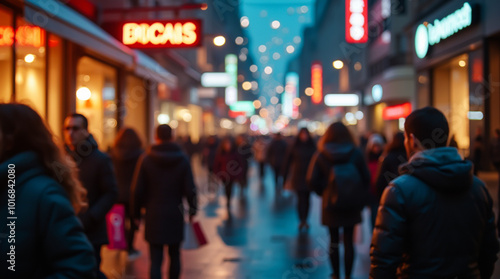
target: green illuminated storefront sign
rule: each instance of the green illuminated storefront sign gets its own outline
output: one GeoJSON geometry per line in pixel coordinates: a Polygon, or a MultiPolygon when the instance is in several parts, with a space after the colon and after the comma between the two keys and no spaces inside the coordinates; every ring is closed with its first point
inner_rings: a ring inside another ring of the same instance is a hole
{"type": "Polygon", "coordinates": [[[461,30],[471,25],[472,21],[472,9],[469,3],[465,2],[462,8],[459,9],[440,20],[436,19],[431,23],[423,23],[418,26],[415,35],[415,51],[418,58],[424,58],[427,54],[430,45],[431,46],[437,44],[441,41],[455,34],[461,30]]]}

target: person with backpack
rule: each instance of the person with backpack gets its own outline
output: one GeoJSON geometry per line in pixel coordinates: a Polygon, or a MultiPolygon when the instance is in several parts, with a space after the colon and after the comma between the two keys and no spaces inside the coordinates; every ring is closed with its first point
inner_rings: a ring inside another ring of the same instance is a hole
{"type": "Polygon", "coordinates": [[[363,154],[360,149],[355,146],[353,137],[346,126],[339,121],[330,125],[318,144],[318,150],[312,158],[307,175],[307,179],[310,189],[322,197],[322,224],[329,228],[330,236],[330,244],[329,255],[334,274],[332,278],[340,279],[339,246],[339,230],[343,227],[345,258],[345,270],[346,278],[350,279],[354,258],[354,247],[353,242],[354,226],[361,222],[361,211],[366,204],[369,191],[370,175],[363,154]]]}
{"type": "Polygon", "coordinates": [[[447,120],[443,113],[431,106],[412,112],[405,120],[405,147],[410,162],[400,167],[400,176],[392,181],[383,193],[372,237],[370,279],[407,278],[491,278],[499,249],[499,244],[496,236],[495,217],[492,208],[493,202],[483,182],[473,175],[473,164],[469,161],[463,160],[455,147],[447,147],[449,128],[447,120]]]}

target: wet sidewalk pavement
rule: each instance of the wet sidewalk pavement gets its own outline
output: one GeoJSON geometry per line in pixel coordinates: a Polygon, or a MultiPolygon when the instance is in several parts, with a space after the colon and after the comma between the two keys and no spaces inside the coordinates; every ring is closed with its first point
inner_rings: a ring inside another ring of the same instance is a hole
{"type": "MultiPolygon", "coordinates": [[[[249,187],[244,194],[240,196],[240,187],[236,185],[231,203],[231,217],[227,216],[226,201],[221,188],[217,197],[206,193],[206,172],[195,162],[194,171],[199,193],[200,210],[196,218],[201,224],[208,240],[208,244],[196,250],[181,250],[183,279],[220,279],[225,278],[250,279],[289,279],[330,278],[331,270],[328,259],[327,250],[329,243],[327,229],[320,224],[320,214],[321,200],[312,193],[309,220],[310,229],[305,233],[300,233],[298,229],[299,224],[296,209],[296,200],[293,194],[286,190],[276,192],[271,169],[267,168],[265,178],[260,182],[256,168],[252,165],[249,175],[249,187]]],[[[121,251],[110,251],[103,248],[103,269],[109,278],[142,279],[149,278],[149,257],[148,246],[144,239],[143,230],[142,226],[136,236],[135,247],[141,251],[141,256],[134,261],[128,263],[126,253],[121,251]]],[[[371,239],[369,220],[369,211],[365,210],[363,214],[363,223],[355,228],[355,247],[356,255],[352,275],[353,279],[368,279],[369,265],[369,247],[371,239]]],[[[488,188],[497,205],[497,193],[496,174],[486,174],[479,176],[488,183],[488,188]]],[[[168,258],[165,250],[165,258],[163,267],[163,278],[167,278],[168,258]]],[[[500,261],[498,261],[493,278],[500,278],[500,261]]],[[[341,279],[344,273],[341,259],[341,279]]],[[[339,248],[342,255],[343,246],[339,248]]]]}

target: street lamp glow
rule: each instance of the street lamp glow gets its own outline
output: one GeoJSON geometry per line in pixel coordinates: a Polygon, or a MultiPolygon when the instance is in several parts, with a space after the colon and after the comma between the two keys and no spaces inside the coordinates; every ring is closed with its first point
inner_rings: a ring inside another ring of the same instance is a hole
{"type": "Polygon", "coordinates": [[[307,87],[305,90],[305,95],[308,96],[312,96],[314,93],[314,89],[310,87],[307,87]]]}
{"type": "Polygon", "coordinates": [[[343,68],[344,64],[341,60],[334,60],[332,64],[334,68],[338,70],[343,68]]]}
{"type": "Polygon", "coordinates": [[[270,74],[271,74],[273,70],[270,66],[266,66],[268,67],[265,67],[264,72],[269,75],[270,74]]]}
{"type": "Polygon", "coordinates": [[[242,45],[244,41],[244,39],[240,36],[239,36],[235,39],[235,43],[238,45],[242,45]]]}
{"type": "Polygon", "coordinates": [[[271,27],[274,29],[278,29],[280,26],[280,22],[278,20],[274,20],[271,24],[271,27]]]}
{"type": "Polygon", "coordinates": [[[164,124],[168,124],[170,122],[170,118],[169,115],[165,114],[159,114],[157,118],[158,123],[162,125],[164,124]]]}
{"type": "Polygon", "coordinates": [[[291,54],[292,53],[296,50],[295,49],[293,46],[290,45],[286,47],[286,49],[287,53],[291,54]]]}
{"type": "Polygon", "coordinates": [[[213,39],[214,45],[218,46],[221,46],[225,44],[226,40],[224,36],[217,36],[213,39]]]}
{"type": "Polygon", "coordinates": [[[242,83],[242,87],[244,91],[245,90],[247,91],[251,89],[252,87],[252,86],[251,82],[247,81],[246,81],[242,83]]]}
{"type": "Polygon", "coordinates": [[[247,28],[249,25],[249,21],[248,17],[245,16],[241,17],[240,22],[240,23],[243,28],[247,28]]]}
{"type": "Polygon", "coordinates": [[[459,64],[459,66],[463,68],[464,67],[466,66],[466,62],[464,60],[460,60],[458,64],[459,64]]]}

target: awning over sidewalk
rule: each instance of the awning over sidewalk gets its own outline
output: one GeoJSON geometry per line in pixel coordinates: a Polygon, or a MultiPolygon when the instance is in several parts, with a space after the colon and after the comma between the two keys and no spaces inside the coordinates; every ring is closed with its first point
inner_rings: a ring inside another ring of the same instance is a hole
{"type": "Polygon", "coordinates": [[[147,79],[154,80],[154,81],[167,84],[170,87],[177,87],[177,77],[172,74],[166,70],[152,58],[145,54],[140,51],[135,51],[136,57],[136,62],[135,73],[140,76],[147,79]]]}
{"type": "Polygon", "coordinates": [[[134,59],[134,54],[132,50],[122,44],[90,20],[63,4],[57,1],[37,0],[25,0],[25,19],[33,24],[41,27],[50,32],[109,57],[111,59],[128,67],[133,67],[134,59]]]}
{"type": "Polygon", "coordinates": [[[133,69],[136,74],[144,78],[167,84],[169,86],[176,87],[177,83],[177,78],[165,69],[153,59],[141,52],[132,50],[117,40],[93,22],[64,4],[58,1],[52,0],[25,0],[25,19],[31,23],[41,27],[50,32],[103,55],[123,65],[128,68],[133,69]]]}

